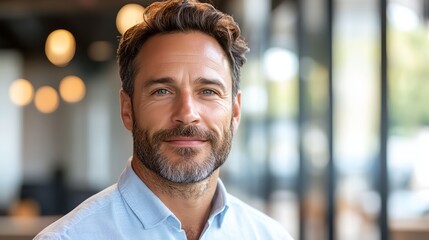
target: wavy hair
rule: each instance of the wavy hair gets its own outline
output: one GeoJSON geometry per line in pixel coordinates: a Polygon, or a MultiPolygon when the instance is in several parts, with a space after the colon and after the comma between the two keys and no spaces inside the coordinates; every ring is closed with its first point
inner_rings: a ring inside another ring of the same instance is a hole
{"type": "Polygon", "coordinates": [[[207,3],[201,3],[195,0],[168,0],[161,2],[156,2],[147,7],[145,10],[142,23],[137,24],[125,32],[120,41],[117,53],[120,77],[124,91],[131,97],[133,96],[134,86],[134,77],[136,72],[135,59],[144,43],[151,37],[158,34],[199,31],[213,37],[220,45],[228,58],[232,73],[232,96],[236,95],[240,86],[240,74],[241,68],[246,61],[245,55],[249,50],[246,43],[241,35],[240,29],[238,25],[232,17],[216,9],[211,5],[207,3]]]}

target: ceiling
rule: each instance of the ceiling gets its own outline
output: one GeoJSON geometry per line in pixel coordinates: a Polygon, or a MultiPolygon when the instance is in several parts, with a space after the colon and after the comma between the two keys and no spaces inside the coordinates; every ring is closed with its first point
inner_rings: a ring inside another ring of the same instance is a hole
{"type": "MultiPolygon", "coordinates": [[[[117,45],[119,33],[116,28],[115,21],[117,12],[122,6],[132,1],[120,0],[0,0],[0,49],[17,49],[25,55],[35,55],[44,54],[44,46],[46,38],[52,30],[61,29],[66,29],[73,33],[75,37],[77,46],[77,55],[81,51],[85,51],[92,42],[97,41],[111,41],[115,46],[117,45]]],[[[220,9],[224,9],[227,0],[210,1],[220,9]]],[[[144,6],[148,6],[153,0],[133,1],[144,6]]]]}
{"type": "MultiPolygon", "coordinates": [[[[118,42],[119,33],[116,28],[115,22],[117,13],[122,6],[128,3],[137,3],[146,7],[155,0],[137,0],[133,1],[125,0],[0,0],[0,49],[14,49],[19,51],[26,57],[32,56],[36,58],[44,56],[44,47],[47,36],[53,31],[57,29],[66,29],[73,33],[76,40],[77,49],[75,57],[81,58],[82,57],[86,58],[89,45],[95,41],[108,41],[112,43],[114,50],[118,42]]],[[[240,12],[240,9],[247,0],[199,0],[202,2],[211,2],[214,6],[222,11],[232,14],[231,11],[240,12]]],[[[287,0],[271,0],[271,5],[273,9],[280,3],[287,0]]],[[[236,20],[240,17],[235,14],[236,20]]]]}

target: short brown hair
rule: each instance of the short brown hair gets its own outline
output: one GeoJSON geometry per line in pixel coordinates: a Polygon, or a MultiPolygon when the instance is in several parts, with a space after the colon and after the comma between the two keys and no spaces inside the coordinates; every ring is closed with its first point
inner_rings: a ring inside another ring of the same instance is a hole
{"type": "Polygon", "coordinates": [[[229,60],[232,72],[232,93],[234,97],[237,93],[239,88],[241,68],[246,61],[245,54],[248,50],[247,44],[241,35],[239,27],[232,17],[221,12],[208,3],[201,3],[195,0],[169,0],[162,2],[155,2],[146,8],[143,17],[143,22],[129,29],[122,37],[117,51],[120,76],[122,83],[122,87],[129,96],[133,96],[134,86],[134,77],[136,70],[135,63],[135,59],[143,44],[151,37],[157,34],[180,32],[199,31],[208,35],[216,39],[224,51],[229,60]]]}

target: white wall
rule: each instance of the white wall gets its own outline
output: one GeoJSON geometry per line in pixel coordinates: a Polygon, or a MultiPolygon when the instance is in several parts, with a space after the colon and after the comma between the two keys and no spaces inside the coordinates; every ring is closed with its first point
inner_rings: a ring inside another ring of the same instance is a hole
{"type": "Polygon", "coordinates": [[[119,114],[119,94],[120,82],[116,63],[112,61],[102,71],[86,72],[76,66],[70,66],[63,68],[55,67],[39,59],[28,59],[25,64],[25,75],[34,84],[36,89],[44,85],[49,85],[57,89],[62,78],[68,75],[76,75],[82,78],[86,83],[87,91],[85,98],[80,102],[72,104],[60,100],[60,105],[58,111],[48,114],[44,114],[37,111],[33,104],[24,109],[24,121],[22,134],[23,142],[22,148],[23,176],[26,182],[40,183],[50,180],[56,167],[60,166],[65,168],[67,184],[73,187],[86,187],[101,189],[115,182],[118,177],[131,153],[131,135],[123,128],[119,114]]]}
{"type": "Polygon", "coordinates": [[[22,65],[22,58],[19,53],[12,51],[0,51],[0,208],[6,208],[15,197],[17,196],[22,177],[21,162],[21,136],[22,114],[21,108],[14,105],[9,99],[8,91],[11,84],[14,80],[21,77],[22,65]]]}

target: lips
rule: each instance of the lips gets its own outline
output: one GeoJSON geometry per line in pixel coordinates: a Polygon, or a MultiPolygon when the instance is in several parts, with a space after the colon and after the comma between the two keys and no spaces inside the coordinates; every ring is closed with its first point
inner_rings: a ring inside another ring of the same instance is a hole
{"type": "Polygon", "coordinates": [[[182,137],[175,137],[167,139],[163,142],[165,142],[172,145],[183,147],[195,147],[199,145],[201,145],[207,142],[207,140],[201,138],[195,137],[186,137],[180,136],[182,137]]]}

